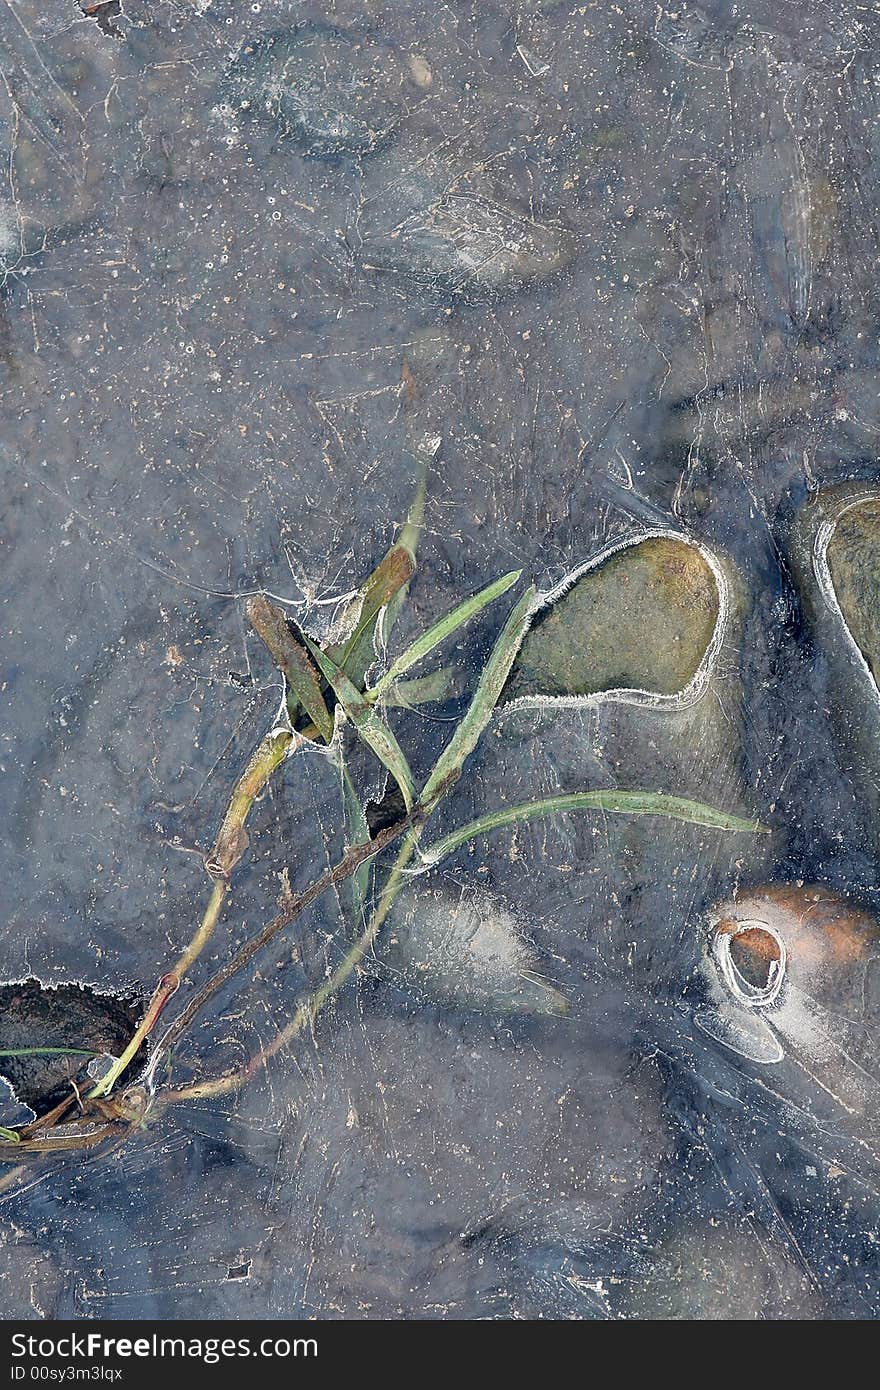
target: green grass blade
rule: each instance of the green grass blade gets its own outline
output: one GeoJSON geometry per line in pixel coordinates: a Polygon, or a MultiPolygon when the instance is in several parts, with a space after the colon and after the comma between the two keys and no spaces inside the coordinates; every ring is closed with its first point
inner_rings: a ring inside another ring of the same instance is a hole
{"type": "Polygon", "coordinates": [[[427,440],[427,446],[421,444],[414,451],[419,467],[415,490],[408,511],[407,518],[396,540],[396,544],[406,549],[414,560],[423,524],[427,489],[428,467],[440,444],[439,438],[427,440]]]}
{"type": "Polygon", "coordinates": [[[408,763],[393,733],[337,664],[313,642],[305,637],[309,650],[324,678],[333,689],[340,703],[360,736],[392,775],[400,788],[408,812],[412,807],[414,796],[414,783],[408,763]]]}
{"type": "Polygon", "coordinates": [[[21,1143],[21,1136],[17,1131],[1,1126],[0,1127],[0,1140],[15,1144],[21,1143]]]}
{"type": "Polygon", "coordinates": [[[565,794],[541,800],[510,806],[488,814],[450,833],[420,852],[425,867],[433,866],[465,842],[505,826],[567,811],[598,811],[638,815],[658,815],[715,829],[746,833],[768,833],[768,828],[756,821],[744,819],[715,809],[702,803],[662,793],[639,791],[596,790],[582,793],[565,794]]]}
{"type": "Polygon", "coordinates": [[[465,761],[475,747],[495,708],[528,625],[535,596],[535,586],[530,586],[510,614],[486,662],[470,705],[432,771],[423,789],[421,800],[429,811],[460,774],[465,761]]]}
{"type": "MultiPolygon", "coordinates": [[[[416,552],[423,524],[427,487],[428,467],[439,445],[439,438],[417,447],[415,453],[419,468],[414,494],[408,510],[407,519],[394,543],[408,552],[415,566],[416,552]]],[[[408,580],[389,601],[385,608],[383,624],[385,638],[389,637],[407,597],[409,586],[408,580]]]]}
{"type": "Polygon", "coordinates": [[[426,703],[437,702],[448,698],[459,690],[461,672],[456,668],[448,666],[438,669],[422,677],[395,682],[383,695],[382,704],[386,707],[413,708],[426,703]]]}
{"type": "MultiPolygon", "coordinates": [[[[362,803],[347,768],[341,746],[338,755],[348,844],[363,843],[372,838],[362,803]]],[[[359,929],[361,929],[372,867],[369,861],[365,861],[347,882],[351,905],[359,929]]]]}
{"type": "Polygon", "coordinates": [[[291,720],[295,723],[299,707],[305,710],[326,743],[333,737],[333,720],[323,697],[318,674],[304,649],[297,641],[289,629],[284,613],[261,595],[251,597],[246,608],[250,623],[269,651],[275,664],[284,676],[288,687],[287,706],[291,720]]]}
{"type": "Polygon", "coordinates": [[[367,694],[371,700],[379,700],[387,689],[438,645],[471,619],[490,603],[509,589],[520,578],[522,571],[516,570],[505,575],[455,607],[412,643],[393,663],[387,672],[367,694]]]}
{"type": "Polygon", "coordinates": [[[362,688],[366,672],[376,657],[374,642],[377,622],[382,611],[408,582],[414,571],[414,560],[411,551],[404,546],[395,545],[387,553],[362,587],[354,628],[344,643],[328,647],[328,655],[358,689],[362,688]]]}
{"type": "Polygon", "coordinates": [[[88,1056],[92,1057],[97,1055],[93,1049],[83,1049],[67,1047],[49,1047],[45,1048],[0,1049],[0,1057],[20,1057],[66,1055],[88,1056]]]}

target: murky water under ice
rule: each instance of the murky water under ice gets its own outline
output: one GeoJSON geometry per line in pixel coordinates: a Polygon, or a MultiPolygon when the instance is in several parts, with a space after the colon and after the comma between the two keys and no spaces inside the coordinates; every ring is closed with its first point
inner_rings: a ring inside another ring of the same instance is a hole
{"type": "MultiPolygon", "coordinates": [[[[503,833],[450,860],[426,882],[425,894],[486,894],[523,923],[543,975],[570,1000],[566,1017],[509,1013],[429,991],[381,957],[238,1099],[181,1107],[117,1154],[63,1162],[2,1205],[2,1298],[8,1317],[874,1317],[878,1311],[880,1152],[876,1079],[860,1108],[835,1101],[871,1069],[863,1058],[810,1065],[785,1033],[782,1062],[759,1063],[694,1021],[707,1006],[705,935],[712,905],[766,883],[819,884],[877,911],[877,692],[811,562],[817,518],[835,519],[834,488],[876,489],[880,15],[843,4],[515,4],[124,2],[87,17],[73,0],[2,5],[0,431],[4,470],[2,980],[77,981],[145,992],[187,938],[205,890],[201,859],[238,770],[278,708],[279,684],[243,618],[244,596],[265,589],[316,629],[381,556],[407,512],[423,439],[441,440],[430,466],[425,529],[400,641],[496,575],[518,566],[545,591],[622,542],[671,531],[711,556],[730,591],[724,638],[701,698],[685,708],[620,700],[512,706],[496,721],[441,818],[449,827],[506,801],[600,786],[662,789],[766,820],[773,836],[747,838],[654,819],[559,817],[503,833]]],[[[302,886],[343,848],[333,768],[316,755],[296,758],[253,816],[252,844],[205,970],[273,912],[282,867],[302,886]]],[[[343,950],[341,902],[326,896],[238,995],[223,996],[175,1061],[182,1077],[223,1070],[257,1049],[343,950]]],[[[399,739],[427,769],[461,703],[397,716],[399,739]]],[[[845,960],[834,1005],[843,1017],[879,1001],[845,960]]],[[[500,619],[494,609],[454,654],[473,676],[500,619]]],[[[877,595],[857,575],[848,587],[866,633],[877,595]]],[[[638,642],[633,615],[606,642],[638,642]]]]}

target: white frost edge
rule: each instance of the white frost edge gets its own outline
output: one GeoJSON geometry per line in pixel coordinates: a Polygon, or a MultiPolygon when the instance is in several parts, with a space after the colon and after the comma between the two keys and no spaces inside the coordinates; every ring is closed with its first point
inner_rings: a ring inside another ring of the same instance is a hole
{"type": "Polygon", "coordinates": [[[839,620],[857,666],[861,667],[866,676],[875,702],[880,706],[880,691],[868,664],[852,634],[837,598],[827,558],[827,551],[840,519],[850,511],[868,501],[880,502],[880,492],[876,488],[854,496],[836,511],[832,518],[823,520],[817,529],[812,549],[812,568],[821,594],[826,606],[839,620]]]}
{"type": "Polygon", "coordinates": [[[734,933],[719,931],[716,926],[710,948],[710,955],[730,993],[740,1005],[752,1009],[768,1009],[777,1000],[786,977],[788,955],[785,942],[780,932],[772,923],[756,918],[738,920],[734,933]],[[774,940],[780,953],[774,970],[768,974],[769,984],[761,988],[752,985],[742,977],[734,962],[731,952],[733,939],[751,930],[756,930],[766,933],[774,940]]]}
{"type": "Polygon", "coordinates": [[[495,710],[497,716],[504,717],[511,711],[529,708],[598,708],[606,702],[671,711],[685,709],[697,703],[705,694],[728,628],[731,603],[729,581],[716,556],[698,541],[680,531],[659,527],[640,532],[609,545],[567,575],[551,590],[538,594],[530,616],[529,627],[540,612],[551,606],[571,588],[580,577],[603,564],[609,557],[653,538],[664,538],[677,540],[697,550],[711,569],[718,590],[719,609],[713,634],[697,670],[689,683],[679,693],[667,695],[638,688],[617,688],[588,695],[526,695],[517,698],[495,710]]]}

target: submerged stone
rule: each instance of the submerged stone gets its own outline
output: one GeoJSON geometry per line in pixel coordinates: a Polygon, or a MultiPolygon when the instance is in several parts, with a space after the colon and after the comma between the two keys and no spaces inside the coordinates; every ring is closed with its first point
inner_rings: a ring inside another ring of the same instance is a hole
{"type": "Polygon", "coordinates": [[[880,699],[880,601],[877,588],[877,561],[880,556],[880,494],[874,482],[855,481],[823,489],[803,507],[797,518],[790,545],[792,570],[811,630],[817,674],[817,689],[824,687],[826,704],[835,725],[841,761],[858,790],[859,807],[865,811],[864,832],[856,821],[850,830],[853,837],[865,832],[874,855],[880,842],[880,743],[877,736],[880,699]]]}
{"type": "Polygon", "coordinates": [[[716,576],[703,554],[693,545],[672,536],[658,536],[624,547],[582,574],[573,585],[538,614],[517,657],[504,695],[507,700],[527,695],[584,696],[615,689],[633,689],[666,696],[679,694],[696,676],[714,635],[720,612],[720,597],[716,576]]]}
{"type": "Polygon", "coordinates": [[[837,521],[827,547],[827,563],[837,602],[850,633],[866,662],[876,683],[880,686],[880,565],[880,498],[866,500],[844,511],[837,521]]]}
{"type": "Polygon", "coordinates": [[[864,1150],[880,1157],[880,1050],[876,1044],[874,1021],[880,999],[880,928],[875,917],[847,898],[820,885],[768,884],[739,894],[711,911],[706,957],[701,968],[711,1007],[696,1018],[702,1030],[742,1057],[765,1066],[789,1064],[772,1085],[796,1103],[802,1116],[811,1114],[824,1123],[831,1115],[839,1132],[854,1135],[864,1150]]]}
{"type": "Polygon", "coordinates": [[[772,1320],[822,1317],[822,1304],[808,1275],[791,1262],[785,1251],[758,1235],[745,1219],[740,1222],[716,1219],[681,1226],[655,1252],[643,1279],[623,1281],[622,1315],[629,1320],[772,1320]]]}
{"type": "Polygon", "coordinates": [[[786,984],[794,982],[799,990],[809,989],[811,996],[851,1021],[865,1014],[871,989],[869,978],[880,940],[880,928],[873,915],[844,896],[820,885],[795,884],[769,884],[754,888],[715,908],[710,915],[710,941],[713,959],[728,988],[738,1000],[754,1008],[775,1006],[784,995],[786,984]]]}
{"type": "Polygon", "coordinates": [[[230,73],[238,109],[273,121],[284,135],[296,138],[309,156],[369,155],[384,143],[401,117],[400,88],[406,77],[403,65],[391,49],[366,36],[354,36],[326,25],[305,25],[291,31],[278,33],[246,47],[230,73]]]}
{"type": "Polygon", "coordinates": [[[35,979],[0,986],[0,1053],[28,1049],[73,1049],[69,1054],[18,1056],[0,1055],[0,1074],[10,1082],[16,1097],[40,1115],[71,1093],[71,1078],[88,1077],[87,1068],[92,1057],[103,1052],[118,1056],[130,1038],[143,1010],[141,1001],[97,992],[87,986],[71,983],[48,988],[35,979]]]}
{"type": "Polygon", "coordinates": [[[393,218],[386,218],[383,208],[374,224],[365,223],[362,257],[363,269],[400,277],[431,295],[453,296],[477,302],[542,279],[564,268],[574,257],[572,237],[560,227],[541,223],[524,213],[466,189],[438,190],[415,181],[409,188],[410,199],[393,218]]]}
{"type": "Polygon", "coordinates": [[[491,1011],[557,1014],[565,1011],[564,997],[538,973],[538,959],[512,912],[487,893],[416,886],[400,894],[392,917],[393,930],[385,958],[391,970],[401,975],[410,986],[463,1008],[491,1011]]]}

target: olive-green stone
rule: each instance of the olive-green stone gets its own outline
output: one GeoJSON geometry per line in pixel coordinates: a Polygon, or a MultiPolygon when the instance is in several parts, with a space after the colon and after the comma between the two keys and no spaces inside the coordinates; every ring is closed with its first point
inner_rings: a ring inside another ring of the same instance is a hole
{"type": "Polygon", "coordinates": [[[714,633],[719,613],[718,584],[710,566],[697,547],[673,537],[652,537],[616,552],[580,577],[571,588],[539,615],[526,637],[508,682],[505,700],[527,695],[585,695],[621,688],[633,688],[664,695],[676,694],[686,687],[697,672],[714,633]]]}
{"type": "Polygon", "coordinates": [[[838,605],[852,637],[862,654],[875,681],[880,685],[880,501],[871,500],[859,504],[843,512],[836,523],[826,554],[829,571],[838,605]]]}

